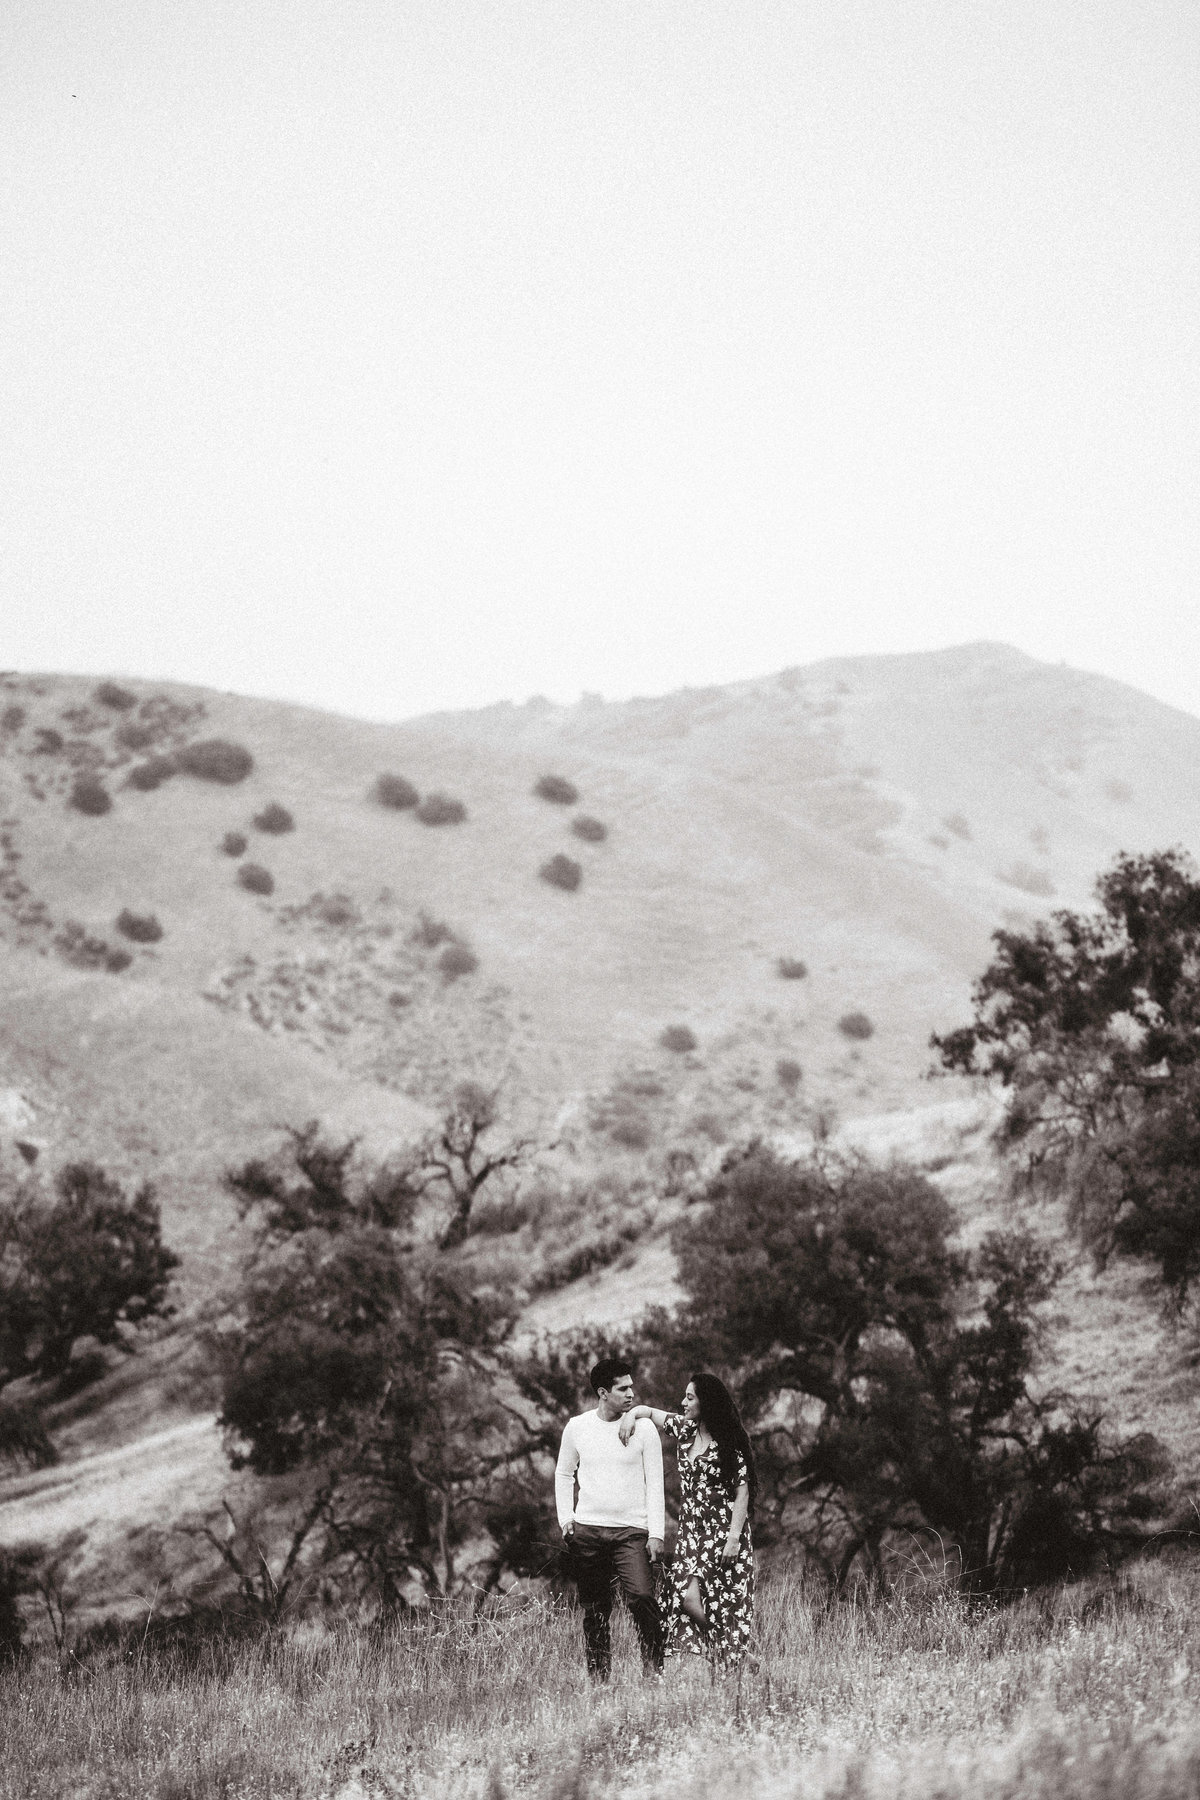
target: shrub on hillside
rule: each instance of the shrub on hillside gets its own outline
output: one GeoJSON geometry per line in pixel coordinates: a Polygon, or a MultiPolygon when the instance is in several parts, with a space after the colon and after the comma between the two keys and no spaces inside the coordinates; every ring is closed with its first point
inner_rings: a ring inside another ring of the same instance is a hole
{"type": "Polygon", "coordinates": [[[133,959],[131,953],[123,949],[115,948],[106,951],[103,964],[105,971],[111,973],[119,973],[130,967],[133,959]]]}
{"type": "Polygon", "coordinates": [[[10,733],[14,733],[20,730],[26,719],[26,711],[22,706],[13,704],[6,707],[0,717],[0,729],[10,733]]]}
{"type": "Polygon", "coordinates": [[[64,749],[65,741],[61,732],[54,728],[41,727],[36,730],[35,735],[36,740],[34,754],[45,755],[57,755],[64,749]]]}
{"type": "Polygon", "coordinates": [[[249,775],[254,766],[251,754],[242,746],[223,739],[208,739],[186,745],[177,753],[177,764],[182,771],[195,777],[225,785],[238,784],[249,775]]]}
{"type": "Polygon", "coordinates": [[[867,1040],[874,1034],[874,1027],[868,1016],[863,1011],[853,1011],[842,1016],[838,1022],[838,1029],[847,1037],[853,1040],[867,1040]]]}
{"type": "Polygon", "coordinates": [[[154,914],[139,915],[125,908],[116,919],[116,928],[126,938],[139,943],[155,943],[163,937],[163,928],[154,914]]]}
{"type": "Polygon", "coordinates": [[[274,890],[275,882],[270,872],[260,865],[253,863],[242,864],[237,873],[237,879],[240,885],[249,892],[260,895],[270,895],[274,890]]]}
{"type": "Polygon", "coordinates": [[[779,1083],[785,1090],[792,1092],[797,1088],[802,1078],[802,1072],[801,1065],[792,1058],[780,1058],[776,1065],[776,1076],[779,1083]]]}
{"type": "Polygon", "coordinates": [[[465,806],[461,801],[440,792],[433,792],[417,808],[416,815],[421,822],[428,826],[439,826],[455,824],[465,821],[467,814],[465,806]]]}
{"type": "Polygon", "coordinates": [[[3,1365],[9,1377],[60,1378],[68,1368],[76,1341],[89,1337],[104,1346],[123,1342],[129,1322],[163,1310],[169,1278],[179,1259],[162,1244],[159,1208],[152,1188],[144,1183],[130,1198],[115,1179],[94,1163],[82,1162],[66,1165],[55,1179],[53,1201],[39,1193],[5,1218],[4,1313],[0,1326],[3,1365]]]}
{"type": "Polygon", "coordinates": [[[776,967],[778,975],[782,978],[788,980],[799,980],[807,977],[808,971],[806,963],[799,959],[782,956],[777,959],[776,967]]]}
{"type": "Polygon", "coordinates": [[[390,809],[401,810],[418,807],[420,799],[419,790],[405,777],[385,773],[379,776],[374,785],[373,796],[377,803],[390,809]]]}
{"type": "Polygon", "coordinates": [[[253,824],[256,829],[267,834],[278,835],[285,834],[295,829],[294,818],[290,811],[278,803],[272,802],[261,812],[254,816],[253,824]]]}
{"type": "Polygon", "coordinates": [[[112,965],[112,958],[123,955],[126,961],[119,967],[125,967],[133,960],[126,951],[112,951],[106,941],[91,934],[83,923],[77,920],[66,920],[53,938],[53,945],[58,954],[72,966],[84,969],[107,969],[118,972],[112,965]]]}
{"type": "Polygon", "coordinates": [[[535,784],[533,791],[537,796],[555,804],[566,805],[574,805],[579,797],[577,788],[566,778],[552,774],[540,776],[535,784]]]}
{"type": "Polygon", "coordinates": [[[690,1052],[696,1049],[698,1041],[692,1030],[685,1025],[676,1025],[667,1026],[659,1036],[659,1043],[661,1047],[671,1052],[679,1054],[690,1052]]]}
{"type": "Polygon", "coordinates": [[[243,833],[236,831],[229,831],[224,835],[220,847],[223,853],[231,857],[238,858],[244,854],[248,846],[248,840],[243,833]]]}
{"type": "Polygon", "coordinates": [[[449,924],[435,918],[426,911],[422,910],[408,940],[424,949],[433,950],[444,944],[455,942],[455,934],[449,924]]]}
{"type": "Polygon", "coordinates": [[[474,972],[479,967],[479,960],[475,953],[465,945],[455,942],[446,946],[439,957],[437,965],[444,979],[449,982],[474,972]]]}
{"type": "Polygon", "coordinates": [[[131,710],[136,704],[136,695],[112,681],[103,681],[93,691],[93,700],[116,711],[125,712],[131,710]]]}
{"type": "Polygon", "coordinates": [[[582,868],[579,863],[559,852],[543,864],[539,871],[542,880],[565,891],[572,892],[579,888],[582,878],[582,868]]]}
{"type": "Polygon", "coordinates": [[[157,733],[151,725],[131,721],[121,725],[115,735],[116,741],[121,747],[134,751],[139,751],[149,747],[155,740],[157,733]]]}
{"type": "Polygon", "coordinates": [[[98,817],[107,813],[112,808],[112,799],[104,785],[97,777],[85,775],[76,778],[69,797],[69,805],[74,809],[88,816],[98,817]]]}
{"type": "Polygon", "coordinates": [[[633,1115],[629,1115],[618,1119],[611,1124],[608,1134],[611,1140],[621,1147],[639,1151],[647,1149],[651,1142],[652,1135],[650,1125],[645,1119],[633,1115]]]}
{"type": "Polygon", "coordinates": [[[588,815],[578,815],[572,822],[571,828],[575,835],[585,841],[595,843],[604,841],[608,834],[608,827],[597,819],[588,815]]]}
{"type": "Polygon", "coordinates": [[[944,828],[964,841],[971,841],[972,833],[968,819],[960,812],[945,816],[941,821],[944,828]]]}
{"type": "Polygon", "coordinates": [[[130,771],[127,778],[127,784],[140,791],[153,791],[176,773],[176,765],[173,759],[167,756],[156,756],[134,766],[130,771]]]}

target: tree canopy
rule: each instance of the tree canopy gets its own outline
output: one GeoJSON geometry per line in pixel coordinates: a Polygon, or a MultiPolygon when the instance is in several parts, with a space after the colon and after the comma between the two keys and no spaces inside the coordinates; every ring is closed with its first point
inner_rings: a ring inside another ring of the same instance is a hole
{"type": "Polygon", "coordinates": [[[1026,1183],[1067,1197],[1074,1222],[1101,1262],[1114,1251],[1154,1259],[1168,1295],[1182,1308],[1200,1271],[1200,874],[1181,850],[1121,856],[1097,882],[1095,913],[1059,911],[1027,933],[1000,931],[993,936],[997,954],[974,989],[972,1023],[932,1039],[946,1069],[999,1079],[1010,1095],[1000,1139],[1026,1183]]]}
{"type": "Polygon", "coordinates": [[[791,1163],[760,1143],[734,1153],[674,1234],[686,1303],[673,1318],[661,1314],[651,1323],[644,1346],[653,1385],[678,1384],[704,1358],[724,1369],[738,1391],[760,1455],[766,1533],[800,1537],[841,1580],[860,1556],[878,1573],[885,1540],[899,1532],[956,1547],[965,1585],[988,1592],[1082,1571],[1101,1549],[1138,1540],[1140,1514],[1155,1508],[1166,1458],[1149,1436],[1117,1444],[1095,1412],[1037,1382],[1042,1309],[1060,1274],[1047,1247],[1025,1232],[992,1234],[972,1256],[950,1245],[954,1215],[931,1183],[913,1170],[819,1161],[791,1163]]]}

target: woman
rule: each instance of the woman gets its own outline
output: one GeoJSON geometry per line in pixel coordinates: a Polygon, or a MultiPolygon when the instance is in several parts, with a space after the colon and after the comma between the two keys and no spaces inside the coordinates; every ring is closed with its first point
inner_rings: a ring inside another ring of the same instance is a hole
{"type": "Polygon", "coordinates": [[[733,1398],[722,1382],[710,1373],[696,1373],[687,1386],[680,1415],[642,1405],[634,1406],[622,1419],[618,1434],[627,1443],[639,1418],[647,1418],[677,1441],[681,1489],[681,1505],[666,1622],[666,1654],[689,1652],[704,1655],[726,1667],[737,1666],[747,1648],[752,1620],[754,1568],[749,1516],[757,1485],[752,1449],[733,1398]]]}

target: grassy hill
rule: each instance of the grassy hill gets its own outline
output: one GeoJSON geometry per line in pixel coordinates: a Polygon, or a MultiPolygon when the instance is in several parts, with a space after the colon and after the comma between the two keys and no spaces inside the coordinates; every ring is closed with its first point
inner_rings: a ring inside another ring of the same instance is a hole
{"type": "MultiPolygon", "coordinates": [[[[0,1164],[14,1172],[84,1154],[159,1186],[168,1240],[183,1253],[182,1292],[197,1304],[219,1284],[236,1242],[219,1172],[309,1117],[383,1152],[415,1133],[464,1076],[498,1087],[513,1126],[559,1140],[558,1178],[608,1170],[614,1193],[648,1191],[672,1148],[701,1152],[756,1129],[785,1132],[884,1117],[883,1146],[924,1141],[905,1121],[945,1104],[956,1090],[927,1084],[929,1031],[961,1021],[993,928],[1087,899],[1095,875],[1117,850],[1200,843],[1200,722],[1103,678],[1041,664],[999,644],[929,654],[826,662],[754,682],[617,704],[529,702],[384,726],[170,684],[0,675],[0,1164]],[[225,783],[161,766],[213,738],[244,747],[254,762],[245,778],[225,783]],[[459,822],[432,823],[374,797],[381,773],[462,803],[459,822]],[[557,855],[579,866],[574,889],[540,874],[557,855]],[[578,791],[570,804],[538,796],[548,774],[578,791]],[[269,894],[242,886],[249,863],[269,872],[269,894]],[[291,816],[292,830],[261,829],[273,806],[291,816]]],[[[1067,1360],[1073,1375],[1182,1430],[1192,1402],[1153,1314],[1128,1276],[1099,1285],[1080,1272],[1067,1360]],[[1113,1370],[1115,1334],[1136,1347],[1137,1374],[1113,1370]]],[[[619,1317],[631,1299],[669,1293],[670,1259],[650,1220],[640,1247],[533,1309],[537,1318],[619,1317]]],[[[995,1176],[977,1128],[922,1156],[972,1218],[988,1203],[995,1176]]],[[[143,1406],[142,1430],[163,1425],[158,1400],[143,1406]]],[[[522,1239],[506,1248],[513,1267],[532,1247],[522,1239]]]]}

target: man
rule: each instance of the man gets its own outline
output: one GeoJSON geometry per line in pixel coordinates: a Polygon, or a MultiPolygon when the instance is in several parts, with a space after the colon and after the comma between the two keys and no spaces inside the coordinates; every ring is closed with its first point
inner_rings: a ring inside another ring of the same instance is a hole
{"type": "Polygon", "coordinates": [[[598,1406],[569,1420],[563,1432],[555,1479],[558,1520],[571,1553],[582,1607],[587,1666],[594,1679],[607,1680],[611,1666],[610,1618],[614,1583],[619,1584],[638,1631],[645,1670],[661,1670],[663,1662],[663,1627],[654,1591],[653,1569],[662,1554],[665,1522],[662,1452],[657,1434],[649,1420],[638,1420],[628,1446],[620,1442],[619,1422],[636,1402],[631,1365],[608,1357],[593,1366],[589,1378],[598,1406]]]}

